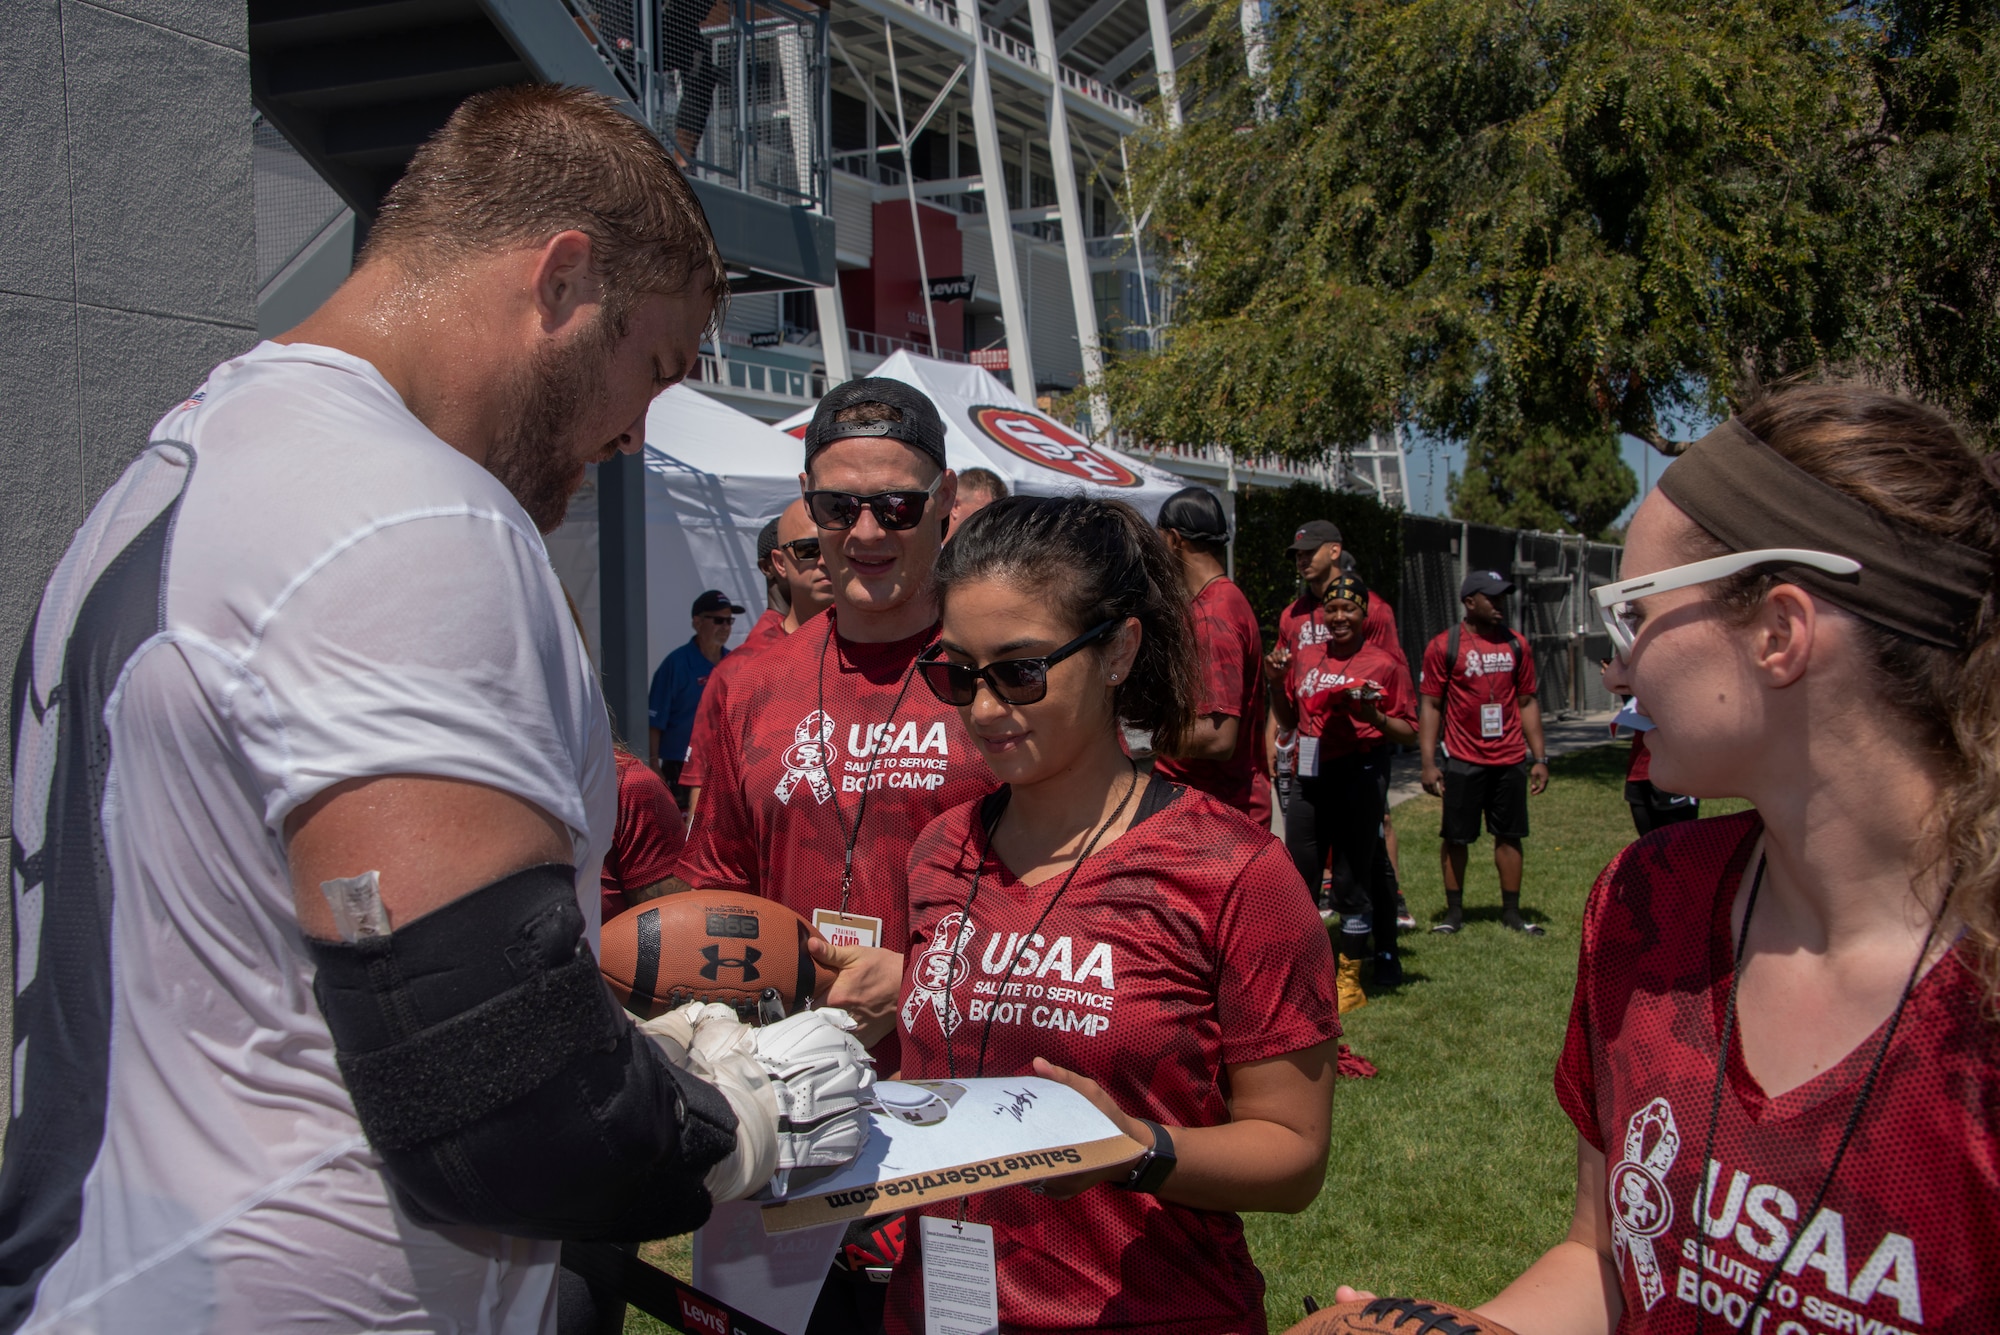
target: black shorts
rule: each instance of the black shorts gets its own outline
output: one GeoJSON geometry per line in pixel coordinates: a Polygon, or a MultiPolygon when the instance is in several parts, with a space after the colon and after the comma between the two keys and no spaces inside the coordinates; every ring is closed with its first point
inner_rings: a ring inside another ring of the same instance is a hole
{"type": "Polygon", "coordinates": [[[1628,780],[1625,785],[1625,798],[1632,811],[1636,831],[1642,836],[1664,826],[1698,818],[1700,813],[1698,799],[1667,792],[1644,780],[1628,780]]]}
{"type": "Polygon", "coordinates": [[[1529,834],[1528,801],[1528,768],[1525,762],[1511,765],[1484,765],[1448,758],[1443,765],[1444,789],[1441,838],[1445,843],[1470,844],[1478,840],[1483,812],[1486,830],[1497,839],[1520,840],[1529,834]]]}

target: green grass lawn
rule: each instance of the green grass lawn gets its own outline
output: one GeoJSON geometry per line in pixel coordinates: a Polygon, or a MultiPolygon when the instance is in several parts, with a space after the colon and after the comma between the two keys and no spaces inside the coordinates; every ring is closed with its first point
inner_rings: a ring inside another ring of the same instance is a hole
{"type": "MultiPolygon", "coordinates": [[[[1340,1081],[1334,1100],[1333,1137],[1325,1190],[1303,1215],[1247,1215],[1250,1245],[1268,1281],[1267,1308],[1274,1331],[1302,1319],[1305,1294],[1327,1303],[1339,1282],[1475,1305],[1495,1293],[1563,1234],[1574,1194],[1574,1132],[1552,1097],[1551,1075],[1567,1019],[1583,901],[1598,872],[1633,835],[1622,792],[1626,747],[1606,745],[1554,760],[1550,790],[1532,801],[1523,898],[1524,914],[1547,927],[1547,937],[1532,939],[1502,929],[1490,840],[1475,846],[1468,878],[1466,928],[1454,937],[1432,936],[1427,929],[1445,908],[1437,858],[1439,801],[1426,795],[1396,808],[1403,885],[1421,928],[1404,937],[1405,985],[1346,1018],[1347,1042],[1381,1069],[1376,1079],[1340,1081]]],[[[685,1277],[689,1253],[684,1239],[648,1245],[647,1258],[685,1277]]],[[[654,1335],[669,1328],[634,1311],[626,1335],[654,1335]]],[[[1705,816],[1740,810],[1744,803],[1705,803],[1705,816]]]]}

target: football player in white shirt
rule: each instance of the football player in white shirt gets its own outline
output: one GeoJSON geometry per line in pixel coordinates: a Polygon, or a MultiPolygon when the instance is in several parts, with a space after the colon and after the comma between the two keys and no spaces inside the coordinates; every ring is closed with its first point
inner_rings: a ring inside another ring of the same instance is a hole
{"type": "Polygon", "coordinates": [[[539,1331],[553,1328],[557,1239],[637,1239],[686,1230],[781,1168],[843,1151],[778,1135],[779,1104],[824,1093],[853,1147],[866,1059],[826,1011],[790,1020],[794,1040],[827,1056],[809,1080],[723,1016],[676,1016],[637,1031],[596,974],[598,867],[615,821],[614,765],[604,703],[542,546],[589,462],[640,449],[648,401],[688,372],[724,287],[723,267],[698,204],[659,143],[606,98],[545,86],[485,93],[462,106],[387,197],[355,273],[305,325],[226,364],[154,429],[150,444],[86,519],[43,595],[14,679],[15,1113],[0,1170],[0,1331],[539,1331]]]}

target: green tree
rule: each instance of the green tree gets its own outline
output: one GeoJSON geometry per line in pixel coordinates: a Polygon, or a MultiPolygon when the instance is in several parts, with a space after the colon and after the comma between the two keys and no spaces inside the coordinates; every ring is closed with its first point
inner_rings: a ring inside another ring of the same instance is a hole
{"type": "Polygon", "coordinates": [[[1243,453],[1310,457],[1398,421],[1468,446],[1455,502],[1464,517],[1598,533],[1631,500],[1636,481],[1617,453],[1621,431],[1674,453],[1676,422],[1724,414],[1750,384],[1842,361],[1877,367],[1986,425],[1995,399],[1996,181],[1992,3],[1877,5],[1731,0],[1702,5],[1636,0],[1279,0],[1272,13],[1271,115],[1258,119],[1231,6],[1215,3],[1206,50],[1184,72],[1188,123],[1140,148],[1130,188],[1168,254],[1174,323],[1158,351],[1114,358],[1106,384],[1120,422],[1150,438],[1218,442],[1243,453]]]}

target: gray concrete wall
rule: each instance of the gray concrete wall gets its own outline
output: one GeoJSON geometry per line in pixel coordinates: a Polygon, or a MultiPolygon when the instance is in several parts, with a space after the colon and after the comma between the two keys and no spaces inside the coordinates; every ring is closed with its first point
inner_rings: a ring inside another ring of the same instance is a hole
{"type": "MultiPolygon", "coordinates": [[[[86,511],[143,446],[152,422],[200,381],[210,367],[256,342],[249,74],[245,0],[10,0],[0,34],[0,403],[7,404],[0,450],[0,646],[9,679],[23,634],[46,579],[86,511]]],[[[0,1128],[11,1112],[12,893],[9,889],[0,990],[0,1128]]],[[[0,775],[0,808],[11,832],[12,784],[0,775]]]]}

